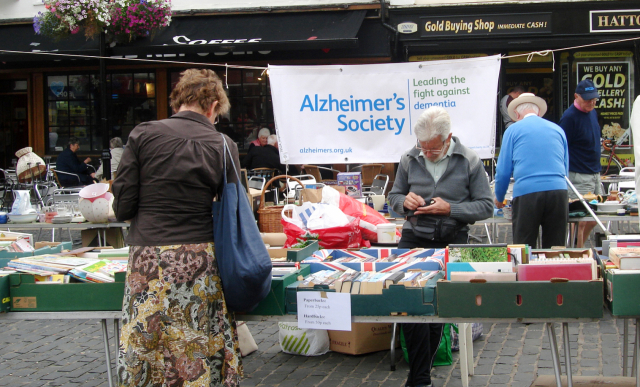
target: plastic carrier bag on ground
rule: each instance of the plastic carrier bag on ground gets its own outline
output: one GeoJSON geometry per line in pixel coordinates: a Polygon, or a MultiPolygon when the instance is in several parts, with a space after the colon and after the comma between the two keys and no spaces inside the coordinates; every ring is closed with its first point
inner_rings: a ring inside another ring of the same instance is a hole
{"type": "MultiPolygon", "coordinates": [[[[458,337],[459,335],[456,322],[451,325],[451,347],[452,351],[459,351],[459,341],[458,337]]],[[[480,337],[482,336],[483,332],[483,323],[472,323],[472,341],[476,341],[480,337]]]]}
{"type": "Polygon", "coordinates": [[[327,330],[305,329],[299,329],[296,323],[279,322],[279,342],[282,351],[289,354],[308,356],[318,356],[329,352],[330,342],[327,330]]]}

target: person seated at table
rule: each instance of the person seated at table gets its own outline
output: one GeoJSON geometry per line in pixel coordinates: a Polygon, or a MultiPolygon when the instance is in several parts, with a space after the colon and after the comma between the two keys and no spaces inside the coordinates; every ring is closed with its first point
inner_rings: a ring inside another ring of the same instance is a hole
{"type": "Polygon", "coordinates": [[[249,150],[250,150],[255,146],[262,147],[267,145],[267,141],[268,137],[272,134],[268,128],[262,128],[258,133],[258,135],[256,139],[251,141],[249,145],[249,150]]]}
{"type": "Polygon", "coordinates": [[[69,138],[69,139],[67,148],[60,153],[56,161],[56,171],[71,173],[78,176],[80,180],[75,176],[62,173],[57,174],[58,179],[62,187],[85,185],[93,184],[96,175],[93,171],[93,168],[88,165],[91,161],[91,157],[87,157],[84,161],[80,160],[76,154],[80,147],[78,138],[73,136],[69,138]]]}
{"type": "MultiPolygon", "coordinates": [[[[120,137],[115,137],[110,140],[110,151],[111,157],[110,164],[111,176],[113,180],[117,172],[118,168],[123,152],[124,152],[123,143],[120,137]]],[[[101,180],[103,176],[103,166],[102,163],[96,172],[96,179],[101,180]]]]}
{"type": "MultiPolygon", "coordinates": [[[[267,144],[263,146],[255,146],[250,148],[243,161],[243,165],[248,169],[263,168],[268,168],[277,169],[280,174],[286,174],[286,166],[281,163],[279,153],[277,137],[276,135],[269,135],[267,138],[267,144]]],[[[290,165],[289,168],[289,175],[296,175],[299,173],[297,167],[290,165]]]]}

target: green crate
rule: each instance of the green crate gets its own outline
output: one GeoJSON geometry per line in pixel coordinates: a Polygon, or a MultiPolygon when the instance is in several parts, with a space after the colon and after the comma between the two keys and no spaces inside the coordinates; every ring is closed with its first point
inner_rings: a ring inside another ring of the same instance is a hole
{"type": "Polygon", "coordinates": [[[439,281],[437,285],[438,309],[438,316],[448,318],[602,318],[603,314],[602,298],[603,294],[603,281],[600,279],[589,281],[549,282],[545,281],[522,281],[476,283],[464,282],[439,281]]]}
{"type": "Polygon", "coordinates": [[[310,274],[310,265],[301,265],[301,268],[285,276],[272,279],[271,286],[271,290],[265,299],[259,303],[257,307],[252,311],[245,314],[251,315],[268,315],[281,316],[286,314],[285,303],[285,291],[286,287],[297,280],[300,275],[304,277],[310,274]]]}
{"type": "Polygon", "coordinates": [[[307,246],[301,249],[289,249],[287,252],[287,261],[294,262],[299,262],[312,255],[316,251],[317,251],[321,248],[316,240],[307,246]]]}
{"type": "Polygon", "coordinates": [[[8,312],[10,309],[10,288],[9,286],[10,282],[9,275],[0,277],[0,313],[8,312]]]}
{"type": "Polygon", "coordinates": [[[36,284],[34,276],[29,274],[13,274],[9,276],[10,283],[11,311],[38,312],[43,311],[118,311],[122,309],[126,272],[120,272],[115,275],[115,283],[88,283],[48,284],[36,284]]]}
{"type": "Polygon", "coordinates": [[[636,274],[615,274],[608,270],[602,270],[603,274],[605,286],[605,303],[607,307],[615,317],[635,317],[640,316],[640,288],[638,285],[640,282],[640,273],[636,274]]]}
{"type": "MultiPolygon", "coordinates": [[[[351,294],[351,316],[386,316],[400,314],[404,314],[412,316],[428,316],[435,315],[437,311],[437,303],[436,284],[438,280],[444,278],[444,272],[440,271],[436,276],[428,281],[426,286],[422,288],[411,288],[400,285],[393,285],[388,288],[382,290],[382,295],[378,294],[351,294]]],[[[302,288],[298,289],[298,281],[288,286],[286,290],[286,308],[288,314],[297,314],[297,291],[321,291],[334,292],[335,290],[320,286],[312,288],[302,288]]]]}

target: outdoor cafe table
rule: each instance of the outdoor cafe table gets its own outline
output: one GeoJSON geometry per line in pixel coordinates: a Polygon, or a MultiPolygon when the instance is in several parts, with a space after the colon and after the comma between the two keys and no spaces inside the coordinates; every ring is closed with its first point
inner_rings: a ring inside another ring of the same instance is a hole
{"type": "Polygon", "coordinates": [[[100,223],[91,223],[87,222],[77,223],[46,223],[42,222],[24,223],[12,223],[11,222],[4,224],[0,224],[0,229],[5,229],[9,231],[12,229],[17,230],[52,230],[52,242],[54,237],[53,230],[58,229],[81,230],[85,230],[98,229],[98,242],[99,246],[103,246],[103,240],[106,244],[106,230],[110,228],[120,228],[122,229],[130,227],[130,223],[124,222],[100,223]]]}

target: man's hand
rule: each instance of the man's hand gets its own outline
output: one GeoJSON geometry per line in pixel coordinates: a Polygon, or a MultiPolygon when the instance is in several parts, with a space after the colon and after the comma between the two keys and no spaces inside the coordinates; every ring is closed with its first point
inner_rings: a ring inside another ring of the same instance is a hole
{"type": "Polygon", "coordinates": [[[413,211],[417,209],[418,207],[425,206],[426,204],[425,199],[420,196],[412,192],[409,192],[409,193],[405,198],[403,205],[407,210],[413,211]]]}
{"type": "Polygon", "coordinates": [[[494,196],[494,203],[496,207],[496,208],[500,209],[504,207],[506,205],[502,202],[499,202],[494,196]]]}
{"type": "Polygon", "coordinates": [[[95,173],[91,173],[90,176],[95,179],[95,175],[97,175],[95,173]]]}
{"type": "Polygon", "coordinates": [[[91,162],[91,158],[89,157],[87,157],[84,161],[85,164],[89,164],[91,162]]]}
{"type": "Polygon", "coordinates": [[[451,211],[450,208],[450,204],[442,198],[436,197],[431,200],[431,204],[423,206],[418,207],[414,213],[416,215],[424,214],[449,216],[451,211]]]}

